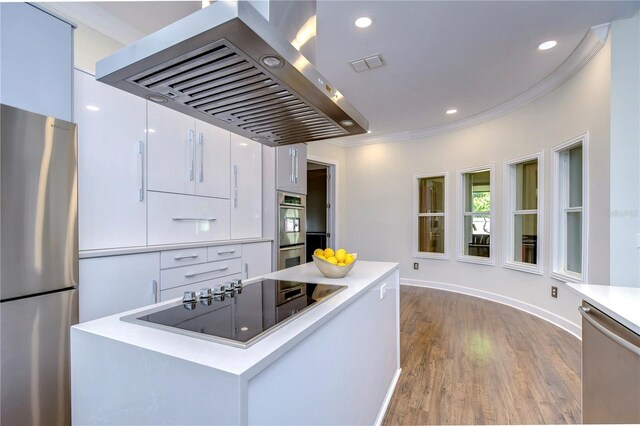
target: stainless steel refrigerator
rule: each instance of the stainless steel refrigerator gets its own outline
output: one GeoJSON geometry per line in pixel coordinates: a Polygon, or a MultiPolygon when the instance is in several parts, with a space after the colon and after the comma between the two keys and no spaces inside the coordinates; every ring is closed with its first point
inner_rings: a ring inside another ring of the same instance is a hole
{"type": "Polygon", "coordinates": [[[1,181],[0,236],[1,243],[0,300],[1,354],[0,377],[1,386],[0,423],[4,425],[41,424],[71,424],[70,412],[69,329],[78,319],[77,166],[77,129],[75,124],[1,104],[0,121],[1,135],[0,146],[1,181]]]}

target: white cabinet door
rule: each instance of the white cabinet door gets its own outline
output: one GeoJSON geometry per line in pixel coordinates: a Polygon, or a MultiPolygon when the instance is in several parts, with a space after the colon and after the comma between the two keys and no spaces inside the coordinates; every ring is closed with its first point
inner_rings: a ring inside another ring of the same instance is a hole
{"type": "Polygon", "coordinates": [[[0,89],[0,99],[1,103],[37,113],[73,122],[72,115],[73,41],[73,28],[67,23],[29,4],[17,3],[0,3],[0,89]]]}
{"type": "Polygon", "coordinates": [[[262,202],[262,145],[247,138],[231,133],[231,239],[261,238],[262,226],[261,212],[262,202]]]}
{"type": "Polygon", "coordinates": [[[79,250],[85,250],[139,246],[146,246],[146,197],[144,185],[144,168],[146,131],[146,101],[123,91],[96,81],[92,75],[76,70],[74,98],[75,120],[78,124],[79,250]]]}
{"type": "Polygon", "coordinates": [[[153,304],[157,301],[160,276],[160,252],[86,259],[81,259],[79,263],[80,282],[79,287],[79,313],[80,323],[102,317],[153,304]]]}
{"type": "Polygon", "coordinates": [[[307,148],[306,144],[296,144],[281,147],[277,147],[277,175],[276,184],[277,190],[302,194],[307,194],[307,148]]]}
{"type": "Polygon", "coordinates": [[[242,279],[247,279],[270,273],[272,264],[271,255],[271,242],[263,242],[259,243],[242,244],[242,279]]]}
{"type": "Polygon", "coordinates": [[[223,199],[148,191],[148,230],[149,234],[148,245],[155,245],[225,240],[229,240],[230,220],[229,200],[223,199]]]}
{"type": "Polygon", "coordinates": [[[230,132],[207,123],[198,120],[196,123],[197,143],[196,156],[196,182],[195,195],[223,198],[229,198],[230,194],[230,132]]]}
{"type": "Polygon", "coordinates": [[[186,194],[195,194],[196,173],[195,154],[196,146],[195,119],[188,116],[152,102],[148,102],[148,189],[157,191],[186,194]]]}

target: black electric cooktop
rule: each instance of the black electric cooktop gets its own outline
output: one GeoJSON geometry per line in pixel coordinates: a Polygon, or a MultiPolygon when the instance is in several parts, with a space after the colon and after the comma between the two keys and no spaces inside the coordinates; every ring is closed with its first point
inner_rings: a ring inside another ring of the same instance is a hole
{"type": "Polygon", "coordinates": [[[296,316],[326,300],[347,287],[338,285],[316,284],[270,279],[264,279],[243,285],[241,288],[229,289],[220,294],[215,294],[211,297],[201,297],[197,295],[196,300],[178,303],[120,318],[125,321],[210,340],[245,348],[256,342],[296,316]]]}

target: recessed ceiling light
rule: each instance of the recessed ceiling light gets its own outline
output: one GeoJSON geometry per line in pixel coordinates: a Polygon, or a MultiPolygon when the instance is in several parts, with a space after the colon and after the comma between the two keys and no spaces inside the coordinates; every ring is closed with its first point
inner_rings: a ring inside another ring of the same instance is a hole
{"type": "Polygon", "coordinates": [[[456,109],[450,109],[446,111],[446,114],[450,115],[455,114],[459,111],[456,109]]]}
{"type": "Polygon", "coordinates": [[[344,120],[340,121],[340,124],[345,127],[349,127],[354,125],[354,122],[351,120],[344,120]]]}
{"type": "Polygon", "coordinates": [[[356,18],[355,25],[360,28],[365,28],[369,27],[372,23],[372,22],[371,18],[365,16],[357,19],[356,18]]]}
{"type": "Polygon", "coordinates": [[[99,111],[99,107],[92,105],[87,105],[86,108],[87,110],[94,111],[99,111]]]}
{"type": "Polygon", "coordinates": [[[370,134],[372,133],[372,130],[368,130],[367,133],[370,134]]]}
{"type": "Polygon", "coordinates": [[[556,46],[558,41],[552,40],[541,43],[538,47],[538,50],[548,50],[556,46]]]}

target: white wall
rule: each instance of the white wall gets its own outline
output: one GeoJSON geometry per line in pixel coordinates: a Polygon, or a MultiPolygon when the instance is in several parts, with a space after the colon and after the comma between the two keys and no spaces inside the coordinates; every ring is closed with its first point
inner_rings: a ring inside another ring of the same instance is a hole
{"type": "Polygon", "coordinates": [[[608,41],[591,62],[570,80],[544,97],[510,114],[486,123],[447,134],[409,141],[353,147],[346,150],[345,200],[346,216],[346,245],[367,260],[383,260],[400,262],[402,279],[447,283],[492,293],[521,301],[578,324],[577,308],[579,301],[562,283],[549,277],[550,261],[551,148],[586,131],[590,132],[590,219],[589,228],[590,282],[607,284],[609,277],[609,239],[608,224],[609,186],[609,110],[610,44],[608,41]],[[456,178],[457,170],[492,163],[496,166],[495,223],[492,227],[492,239],[499,244],[495,245],[497,265],[493,266],[477,265],[458,262],[452,249],[449,261],[412,258],[412,174],[449,171],[449,220],[448,247],[455,247],[456,178]],[[504,161],[544,150],[544,183],[543,276],[502,268],[503,200],[503,165],[504,161]],[[559,287],[558,299],[550,298],[551,285],[559,287]],[[420,263],[420,271],[413,270],[413,262],[420,263]]]}
{"type": "Polygon", "coordinates": [[[611,250],[610,254],[611,272],[610,284],[640,287],[640,251],[637,246],[640,241],[640,21],[640,12],[634,18],[612,22],[611,31],[612,44],[611,59],[611,145],[611,209],[610,228],[611,250]]]}

